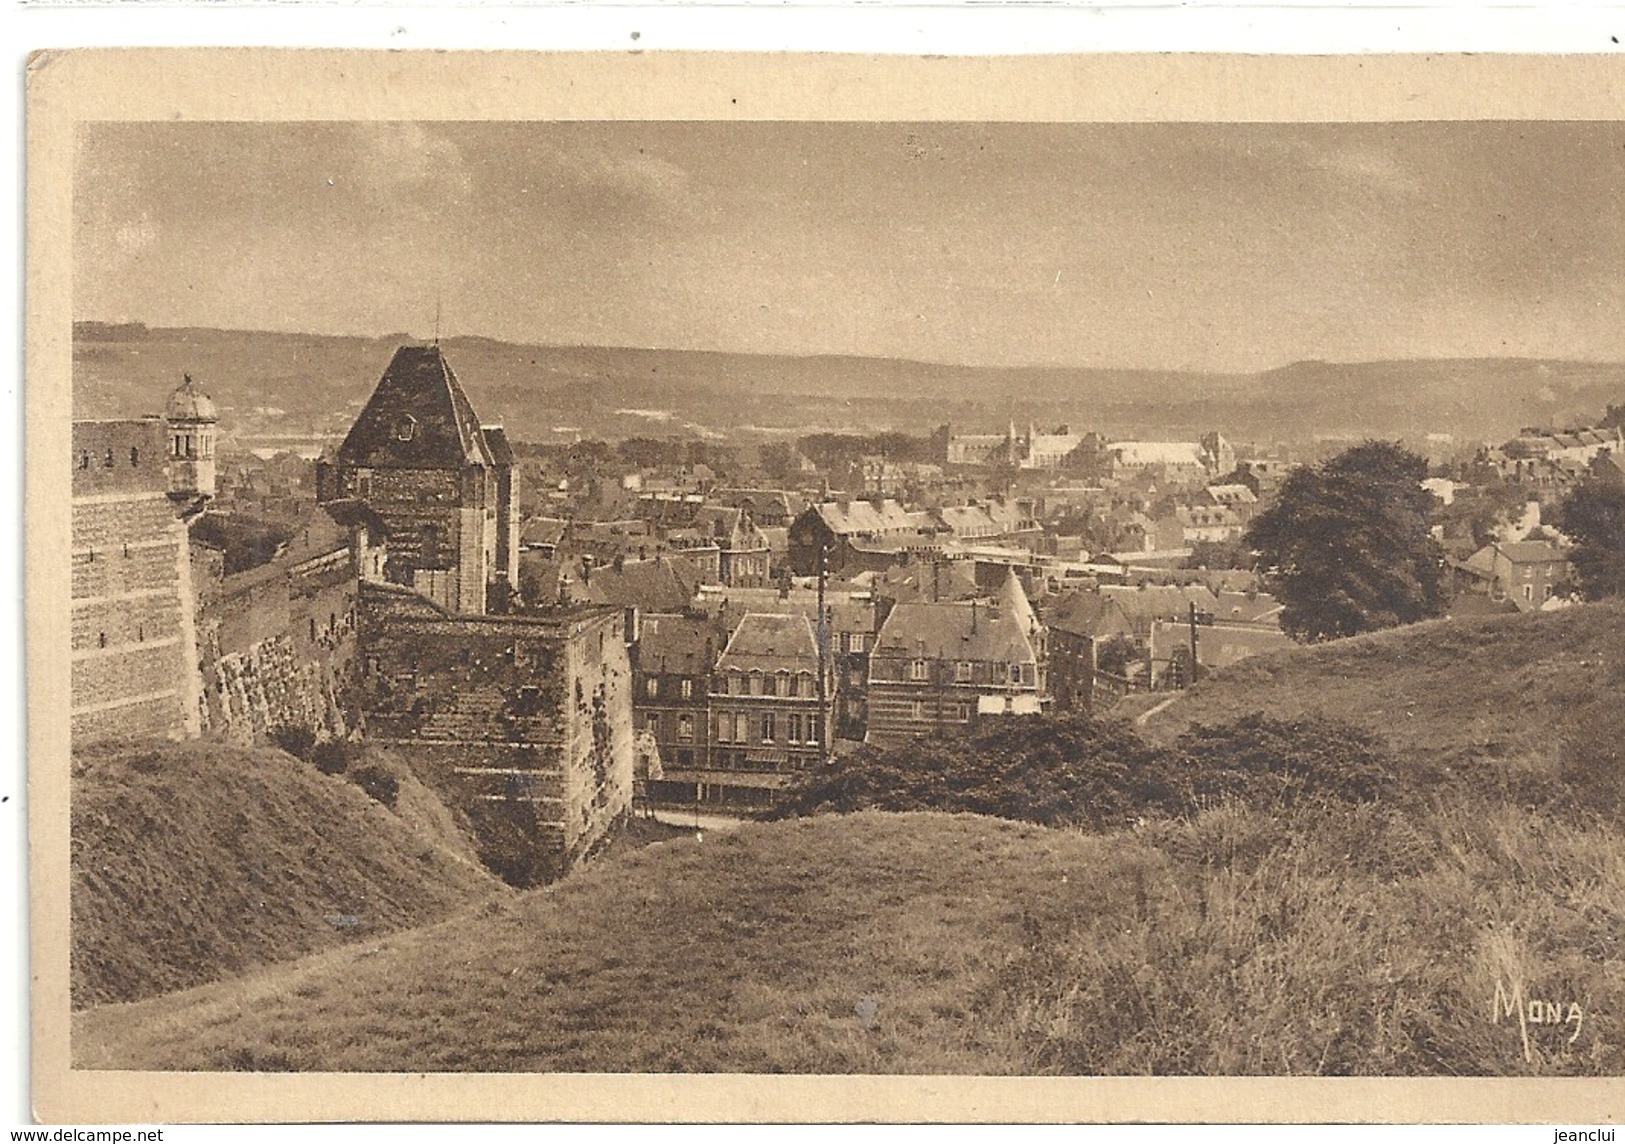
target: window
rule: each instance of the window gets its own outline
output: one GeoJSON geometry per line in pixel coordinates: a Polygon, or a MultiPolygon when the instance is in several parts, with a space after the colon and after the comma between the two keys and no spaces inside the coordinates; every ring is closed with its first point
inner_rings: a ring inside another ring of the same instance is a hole
{"type": "Polygon", "coordinates": [[[763,680],[760,674],[753,672],[750,677],[750,694],[754,696],[759,696],[763,695],[763,680]]]}
{"type": "Polygon", "coordinates": [[[735,715],[735,730],[734,741],[741,743],[748,742],[749,734],[749,719],[748,715],[742,713],[735,715]]]}
{"type": "Polygon", "coordinates": [[[679,715],[677,726],[677,736],[680,741],[693,741],[693,719],[691,715],[679,715]]]}
{"type": "Polygon", "coordinates": [[[732,741],[733,715],[726,713],[721,713],[717,719],[717,740],[724,743],[732,741]]]}
{"type": "Polygon", "coordinates": [[[791,694],[790,687],[790,678],[787,673],[781,672],[776,676],[775,683],[775,694],[779,697],[787,697],[791,694]]]}
{"type": "Polygon", "coordinates": [[[956,663],[955,676],[957,682],[969,682],[972,678],[972,664],[968,661],[960,661],[956,663]]]}
{"type": "Polygon", "coordinates": [[[1524,584],[1522,588],[1523,599],[1527,602],[1532,602],[1533,598],[1533,584],[1524,584]]]}
{"type": "Polygon", "coordinates": [[[112,468],[115,464],[114,451],[110,448],[106,450],[104,463],[106,468],[112,468]]]}
{"type": "Polygon", "coordinates": [[[1020,664],[1012,662],[1009,666],[1009,675],[1011,684],[1019,684],[1022,680],[1022,669],[1020,664]]]}
{"type": "Polygon", "coordinates": [[[971,718],[971,707],[969,703],[965,702],[960,702],[957,707],[957,718],[959,722],[968,723],[971,718]]]}
{"type": "Polygon", "coordinates": [[[685,700],[691,699],[693,695],[693,681],[685,677],[680,684],[680,691],[681,697],[685,700]]]}
{"type": "Polygon", "coordinates": [[[412,440],[415,434],[416,419],[410,415],[404,415],[395,423],[395,435],[397,440],[405,442],[412,440]]]}
{"type": "Polygon", "coordinates": [[[90,464],[90,456],[88,451],[81,451],[79,459],[79,468],[82,470],[88,469],[90,464]]]}
{"type": "Polygon", "coordinates": [[[923,659],[916,659],[912,661],[910,671],[910,679],[915,680],[925,680],[927,677],[927,662],[923,659]]]}
{"type": "Polygon", "coordinates": [[[816,718],[812,716],[808,716],[805,722],[805,742],[809,744],[816,744],[818,741],[818,722],[816,718]]]}
{"type": "Polygon", "coordinates": [[[139,465],[139,448],[133,445],[130,450],[130,463],[133,467],[139,465]]]}
{"type": "Polygon", "coordinates": [[[791,714],[788,718],[787,740],[791,743],[799,743],[801,740],[802,718],[801,714],[791,714]]]}
{"type": "Polygon", "coordinates": [[[775,741],[776,735],[776,723],[775,716],[770,713],[762,716],[760,721],[761,739],[762,743],[771,743],[775,741]]]}
{"type": "Polygon", "coordinates": [[[916,700],[911,703],[910,718],[914,721],[923,721],[925,718],[925,705],[922,701],[916,700]]]}
{"type": "Polygon", "coordinates": [[[645,691],[647,699],[654,699],[658,698],[658,678],[652,674],[646,679],[645,686],[645,691]]]}

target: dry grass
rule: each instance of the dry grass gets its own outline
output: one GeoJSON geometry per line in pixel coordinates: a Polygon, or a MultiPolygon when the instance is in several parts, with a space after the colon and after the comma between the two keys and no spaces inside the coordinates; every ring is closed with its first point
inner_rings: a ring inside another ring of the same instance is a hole
{"type": "Polygon", "coordinates": [[[1398,755],[1441,766],[1500,766],[1504,761],[1548,774],[1553,768],[1560,733],[1578,711],[1604,697],[1625,695],[1625,603],[1615,601],[1542,614],[1438,621],[1251,658],[1233,665],[1185,693],[1146,721],[1141,730],[1167,742],[1191,724],[1223,722],[1259,710],[1281,718],[1322,715],[1349,721],[1381,735],[1398,755]]]}
{"type": "Polygon", "coordinates": [[[550,889],[531,892],[443,923],[187,993],[78,1014],[73,1032],[76,1063],[89,1068],[560,1071],[1617,1074],[1623,1062],[1617,1015],[1624,1010],[1625,855],[1611,834],[1582,826],[1530,822],[1520,809],[1462,808],[1426,827],[1371,805],[1285,824],[1258,812],[1223,807],[1187,822],[1094,836],[970,816],[865,813],[750,826],[733,835],[674,841],[602,862],[550,889]],[[1573,1046],[1555,1029],[1535,1028],[1528,1062],[1515,1024],[1490,1022],[1497,975],[1534,996],[1576,1001],[1588,1016],[1573,1046]]]}
{"type": "Polygon", "coordinates": [[[215,980],[335,945],[425,923],[505,888],[479,864],[445,806],[408,776],[391,811],[373,801],[352,783],[325,775],[276,749],[250,750],[222,744],[152,742],[81,750],[75,753],[72,786],[72,987],[75,1005],[140,998],[215,980]]]}
{"type": "MultiPolygon", "coordinates": [[[[1095,834],[945,813],[819,815],[614,853],[546,889],[499,897],[437,925],[403,931],[177,994],[77,1013],[72,1031],[75,1062],[83,1068],[513,1071],[1617,1075],[1625,1065],[1625,847],[1617,822],[1625,689],[1625,610],[1616,605],[1484,622],[1431,624],[1244,663],[1188,693],[1145,728],[1161,737],[1262,711],[1281,718],[1327,715],[1371,728],[1420,774],[1450,773],[1436,788],[1416,782],[1404,802],[1277,807],[1222,804],[1197,815],[1095,834]],[[1497,988],[1582,1013],[1581,1022],[1522,1026],[1494,1009],[1497,988]],[[1561,797],[1523,798],[1533,783],[1561,797]]],[[[220,893],[235,893],[280,865],[231,851],[240,866],[218,873],[220,893]]],[[[229,834],[243,803],[216,795],[208,830],[229,834]]],[[[100,845],[133,844],[138,822],[100,845]]],[[[157,804],[143,803],[144,822],[162,821],[157,804]]]]}

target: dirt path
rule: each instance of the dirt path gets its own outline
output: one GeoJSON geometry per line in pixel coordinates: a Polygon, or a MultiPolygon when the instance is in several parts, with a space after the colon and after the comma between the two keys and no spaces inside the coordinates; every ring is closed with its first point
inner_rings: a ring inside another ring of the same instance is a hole
{"type": "Polygon", "coordinates": [[[1136,717],[1134,721],[1136,725],[1144,725],[1154,716],[1175,702],[1177,695],[1165,699],[1136,717]]]}

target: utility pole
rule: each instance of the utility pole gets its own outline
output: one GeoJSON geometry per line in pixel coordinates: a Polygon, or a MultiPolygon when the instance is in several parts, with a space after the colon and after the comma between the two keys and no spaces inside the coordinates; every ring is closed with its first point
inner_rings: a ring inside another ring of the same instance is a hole
{"type": "Polygon", "coordinates": [[[818,661],[817,689],[819,732],[819,764],[826,762],[829,756],[830,722],[827,717],[828,691],[826,679],[827,669],[829,628],[825,603],[825,595],[828,567],[828,541],[820,541],[816,604],[818,618],[816,632],[818,661]]]}
{"type": "Polygon", "coordinates": [[[1189,601],[1189,623],[1190,657],[1191,664],[1189,681],[1186,686],[1193,685],[1197,679],[1197,609],[1194,601],[1189,601]]]}

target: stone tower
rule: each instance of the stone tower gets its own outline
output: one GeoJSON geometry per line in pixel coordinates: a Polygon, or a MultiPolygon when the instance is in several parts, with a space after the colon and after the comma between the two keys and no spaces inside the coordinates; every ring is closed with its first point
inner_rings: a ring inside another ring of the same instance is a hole
{"type": "Polygon", "coordinates": [[[186,374],[181,386],[171,394],[166,405],[165,416],[169,439],[170,493],[177,498],[213,497],[216,487],[215,458],[215,440],[218,417],[214,402],[196,386],[191,376],[186,374]]]}
{"type": "Polygon", "coordinates": [[[386,578],[413,588],[455,614],[484,614],[489,602],[501,608],[517,557],[517,488],[513,476],[512,455],[500,430],[484,428],[438,345],[399,347],[332,461],[318,468],[318,499],[324,502],[344,498],[358,499],[378,514],[389,530],[386,578]],[[499,589],[488,598],[488,586],[499,589]]]}

